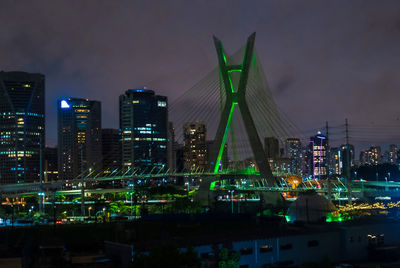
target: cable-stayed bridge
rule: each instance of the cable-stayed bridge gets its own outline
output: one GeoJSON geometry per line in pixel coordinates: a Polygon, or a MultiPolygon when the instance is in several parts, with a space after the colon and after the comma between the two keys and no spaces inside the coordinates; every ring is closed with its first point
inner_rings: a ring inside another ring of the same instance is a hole
{"type": "MultiPolygon", "coordinates": [[[[170,105],[170,118],[175,126],[181,127],[187,122],[204,122],[207,126],[207,139],[212,141],[207,168],[196,168],[183,172],[176,172],[169,170],[154,170],[142,171],[135,169],[115,170],[108,174],[104,171],[96,171],[85,170],[79,177],[64,181],[6,185],[0,186],[0,192],[6,195],[30,193],[34,192],[43,193],[67,193],[76,194],[88,192],[126,191],[129,187],[143,181],[147,182],[151,180],[172,182],[177,178],[184,178],[192,180],[198,180],[199,198],[203,200],[205,205],[212,182],[219,181],[224,185],[221,189],[232,187],[239,189],[275,193],[291,191],[303,191],[311,189],[321,192],[334,191],[346,191],[346,186],[339,184],[327,190],[324,183],[316,182],[302,182],[294,189],[286,179],[292,174],[273,172],[269,164],[262,140],[267,137],[274,137],[280,139],[282,143],[286,138],[293,137],[305,138],[299,129],[280,111],[275,103],[255,47],[255,32],[248,39],[246,44],[236,52],[231,55],[227,54],[221,41],[214,36],[214,42],[217,52],[218,66],[192,87],[184,93],[170,105]],[[231,161],[224,162],[221,157],[226,153],[231,161]],[[254,163],[254,168],[249,170],[247,164],[249,160],[254,163]],[[238,183],[238,181],[246,181],[246,184],[238,183]]],[[[178,131],[176,137],[177,142],[183,143],[183,132],[178,131]]]]}

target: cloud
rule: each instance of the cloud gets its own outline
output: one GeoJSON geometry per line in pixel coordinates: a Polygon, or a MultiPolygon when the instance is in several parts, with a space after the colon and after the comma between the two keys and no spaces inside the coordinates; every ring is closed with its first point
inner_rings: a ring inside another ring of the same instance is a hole
{"type": "Polygon", "coordinates": [[[55,102],[58,97],[68,95],[93,99],[102,101],[104,127],[118,127],[118,96],[127,89],[141,85],[147,85],[161,94],[169,95],[170,102],[196,83],[216,65],[216,55],[211,37],[214,33],[222,40],[227,51],[232,52],[241,47],[251,32],[257,31],[256,46],[277,103],[286,114],[302,129],[317,128],[326,121],[341,122],[345,116],[356,122],[380,121],[393,124],[392,118],[399,117],[393,101],[400,98],[399,86],[400,82],[396,72],[400,66],[400,8],[396,0],[380,1],[303,1],[299,3],[290,3],[282,1],[199,1],[172,0],[168,1],[90,1],[23,1],[2,0],[0,4],[0,68],[7,71],[16,70],[45,73],[47,83],[47,123],[48,143],[56,144],[56,127],[55,102]]]}

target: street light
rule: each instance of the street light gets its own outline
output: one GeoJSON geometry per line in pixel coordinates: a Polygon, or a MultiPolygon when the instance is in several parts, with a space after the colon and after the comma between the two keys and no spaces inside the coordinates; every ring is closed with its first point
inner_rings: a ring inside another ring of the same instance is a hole
{"type": "Polygon", "coordinates": [[[187,197],[189,200],[189,193],[190,189],[189,178],[187,182],[185,182],[185,184],[187,187],[187,197]]]}
{"type": "Polygon", "coordinates": [[[233,198],[233,196],[234,190],[228,190],[228,193],[232,194],[231,195],[231,206],[232,214],[234,214],[233,198]]]}
{"type": "Polygon", "coordinates": [[[388,179],[389,178],[385,177],[386,182],[385,187],[385,191],[388,191],[388,179]]]}
{"type": "Polygon", "coordinates": [[[89,219],[91,216],[91,212],[92,208],[91,205],[88,209],[89,215],[89,219]]]}
{"type": "Polygon", "coordinates": [[[133,191],[134,185],[135,184],[131,183],[127,186],[131,187],[130,197],[131,201],[130,199],[131,207],[131,218],[133,215],[133,191]]]}

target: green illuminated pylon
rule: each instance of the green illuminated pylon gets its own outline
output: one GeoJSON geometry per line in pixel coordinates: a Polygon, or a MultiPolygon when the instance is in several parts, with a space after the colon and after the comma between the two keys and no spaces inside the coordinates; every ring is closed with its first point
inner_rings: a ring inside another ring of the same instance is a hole
{"type": "Polygon", "coordinates": [[[227,137],[235,107],[238,106],[243,120],[250,144],[252,150],[258,167],[263,178],[267,179],[270,184],[274,184],[275,182],[264,151],[263,146],[258,135],[253,118],[252,117],[246,101],[246,89],[251,60],[253,56],[255,33],[253,33],[248,39],[244,55],[243,61],[241,65],[228,65],[221,41],[214,36],[214,42],[216,47],[218,58],[220,74],[225,90],[226,96],[226,100],[221,114],[221,118],[218,127],[211,152],[211,160],[210,165],[214,173],[218,173],[227,137]],[[240,72],[240,76],[237,90],[234,89],[230,73],[232,72],[240,72]]]}

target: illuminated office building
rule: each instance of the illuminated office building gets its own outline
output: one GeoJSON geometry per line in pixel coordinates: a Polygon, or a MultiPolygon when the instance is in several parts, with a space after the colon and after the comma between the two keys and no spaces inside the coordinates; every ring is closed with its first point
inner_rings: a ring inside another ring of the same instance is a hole
{"type": "Polygon", "coordinates": [[[192,171],[203,170],[207,168],[207,154],[206,131],[206,127],[204,123],[198,122],[192,122],[190,123],[185,123],[183,127],[184,135],[184,143],[183,147],[184,151],[184,169],[187,171],[192,171]]]}
{"type": "Polygon", "coordinates": [[[2,72],[0,74],[0,184],[31,182],[40,180],[40,155],[44,153],[45,135],[45,75],[22,72],[2,72]]]}
{"type": "Polygon", "coordinates": [[[79,174],[86,175],[102,168],[102,152],[101,129],[101,103],[98,101],[91,101],[86,99],[69,98],[58,100],[57,104],[58,116],[58,149],[59,179],[75,179],[79,174]]]}
{"type": "Polygon", "coordinates": [[[317,179],[319,180],[326,179],[328,174],[327,164],[327,160],[328,144],[327,137],[321,134],[321,132],[318,132],[316,136],[310,137],[310,150],[312,153],[312,160],[311,158],[312,164],[312,173],[313,179],[317,179]]]}
{"type": "Polygon", "coordinates": [[[120,126],[122,138],[122,163],[124,168],[128,168],[137,169],[146,173],[162,171],[165,172],[168,170],[168,159],[168,106],[167,97],[156,95],[154,91],[140,88],[127,90],[119,99],[120,109],[120,126]]]}
{"type": "Polygon", "coordinates": [[[301,173],[301,163],[302,159],[301,150],[301,143],[300,139],[296,138],[290,138],[286,139],[285,144],[286,157],[290,159],[291,164],[290,164],[292,172],[297,173],[301,173]]]}

